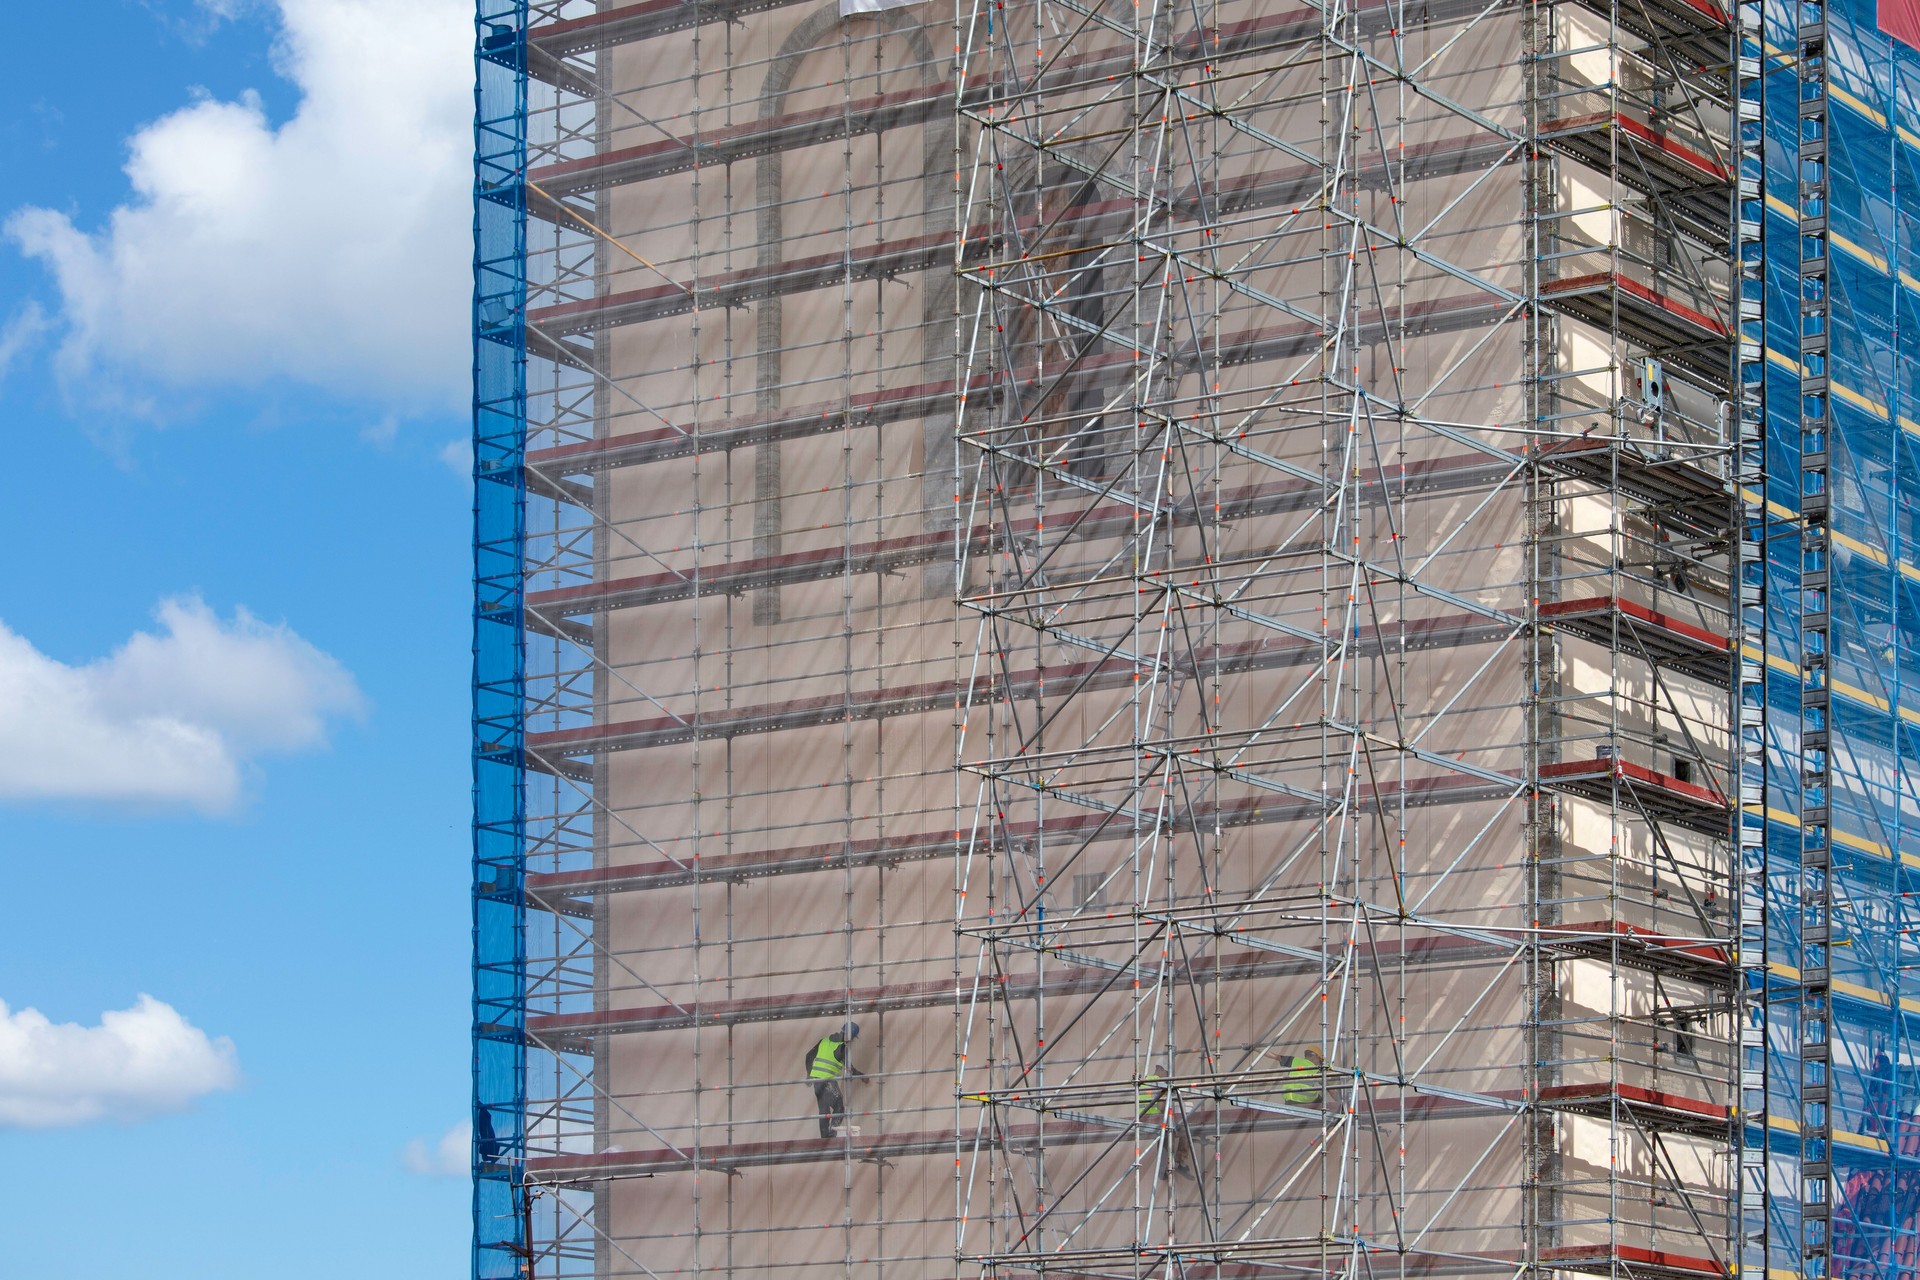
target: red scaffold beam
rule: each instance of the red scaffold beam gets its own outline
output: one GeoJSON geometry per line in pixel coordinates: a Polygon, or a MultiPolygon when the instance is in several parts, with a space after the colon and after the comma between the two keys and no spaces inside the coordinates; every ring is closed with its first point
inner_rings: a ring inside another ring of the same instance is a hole
{"type": "MultiPolygon", "coordinates": [[[[1364,346],[1395,340],[1448,333],[1514,318],[1518,313],[1511,304],[1485,293],[1399,305],[1363,313],[1344,325],[1347,343],[1364,346]]],[[[1224,335],[1217,341],[1163,352],[1151,358],[1173,369],[1186,371],[1253,364],[1319,352],[1332,332],[1323,321],[1304,320],[1224,335]]],[[[1114,381],[1134,374],[1147,358],[1143,353],[1081,357],[1070,366],[1025,385],[1070,388],[1086,385],[1079,380],[1104,370],[1114,381]]],[[[589,368],[591,352],[547,332],[539,323],[543,310],[530,314],[527,326],[529,353],[573,367],[589,368]]],[[[992,393],[1024,370],[977,381],[992,393]]],[[[690,438],[681,443],[681,453],[734,445],[713,443],[700,446],[690,438]]],[[[799,434],[833,429],[843,422],[826,420],[799,434]]],[[[588,313],[574,313],[570,323],[592,329],[588,313]]],[[[557,305],[599,307],[601,298],[557,305]]],[[[668,428],[668,432],[691,437],[684,428],[668,428]]],[[[805,411],[780,410],[779,419],[805,411]]],[[[967,390],[972,392],[977,380],[969,380],[967,390]]]]}
{"type": "Polygon", "coordinates": [[[1580,4],[1608,22],[1614,22],[1630,33],[1681,56],[1675,60],[1697,64],[1687,69],[1723,80],[1728,57],[1727,34],[1732,24],[1728,10],[1709,0],[1625,0],[1617,5],[1611,0],[1577,0],[1580,4]]]}
{"type": "MultiPolygon", "coordinates": [[[[579,74],[564,64],[564,59],[693,28],[706,22],[731,21],[780,8],[797,0],[641,0],[637,3],[606,5],[593,14],[537,24],[526,32],[531,74],[554,83],[580,79],[579,74]]],[[[1186,32],[1147,54],[1157,70],[1162,64],[1252,50],[1234,45],[1248,27],[1258,28],[1270,18],[1186,32]]],[[[1386,2],[1357,4],[1350,12],[1358,20],[1359,34],[1454,20],[1477,11],[1480,5],[1455,2],[1423,6],[1417,15],[1386,2]]],[[[1300,10],[1286,16],[1301,24],[1296,39],[1312,34],[1318,27],[1306,27],[1300,20],[1318,10],[1300,10]]],[[[1707,0],[1690,0],[1705,8],[1707,0]]]]}
{"type": "Polygon", "coordinates": [[[1729,1107],[1671,1092],[1627,1084],[1583,1083],[1549,1087],[1540,1092],[1541,1103],[1556,1110],[1607,1118],[1616,1107],[1629,1113],[1642,1124],[1665,1131],[1726,1137],[1733,1113],[1729,1107]]]}
{"type": "MultiPolygon", "coordinates": [[[[1726,164],[1623,111],[1603,111],[1546,121],[1541,130],[1551,142],[1562,142],[1581,135],[1601,135],[1614,130],[1629,140],[1634,150],[1660,178],[1676,186],[1709,185],[1724,187],[1732,182],[1732,173],[1726,164]]],[[[1596,144],[1582,153],[1581,159],[1603,160],[1611,150],[1596,144]]]]}
{"type": "MultiPolygon", "coordinates": [[[[587,1037],[631,1034],[813,1018],[835,1018],[949,1006],[977,1001],[1016,1001],[1048,996],[1092,995],[1114,987],[1131,994],[1134,979],[1159,975],[1155,966],[1141,961],[1122,970],[1067,964],[1048,974],[1001,975],[986,986],[946,979],[844,990],[831,990],[643,1007],[528,1016],[526,1033],[537,1042],[577,1049],[587,1037]]],[[[1327,963],[1461,965],[1503,957],[1515,946],[1478,938],[1444,936],[1331,949],[1328,955],[1251,951],[1223,957],[1202,957],[1166,968],[1166,981],[1223,982],[1319,974],[1327,963]]]]}
{"type": "Polygon", "coordinates": [[[1655,442],[1628,438],[1591,435],[1559,441],[1540,449],[1535,456],[1545,466],[1564,475],[1600,488],[1617,491],[1657,507],[1660,518],[1667,523],[1678,522],[1703,533],[1724,533],[1734,525],[1733,492],[1723,480],[1674,449],[1663,449],[1655,442]]]}
{"type": "MultiPolygon", "coordinates": [[[[859,394],[831,404],[820,403],[732,417],[691,427],[669,426],[529,450],[525,461],[531,477],[546,478],[581,475],[828,433],[842,429],[913,421],[956,409],[956,381],[939,381],[859,394]]],[[[990,393],[1003,384],[1023,388],[1059,381],[1067,389],[1078,385],[1071,376],[1043,375],[1031,367],[999,373],[975,375],[964,384],[968,397],[990,393]]],[[[1513,470],[1511,463],[1495,455],[1476,455],[1411,464],[1403,472],[1412,477],[1463,465],[1490,479],[1513,470]]],[[[1080,360],[1078,368],[1090,371],[1110,370],[1115,378],[1134,366],[1130,356],[1080,360]]]]}
{"type": "Polygon", "coordinates": [[[612,327],[677,317],[700,307],[725,307],[822,288],[849,280],[872,279],[925,270],[952,253],[953,235],[937,233],[897,239],[844,252],[834,252],[720,274],[696,287],[667,283],[539,308],[529,313],[528,323],[552,338],[565,338],[612,327]]]}
{"type": "MultiPolygon", "coordinates": [[[[919,124],[969,108],[990,110],[1008,92],[1101,83],[1135,66],[1140,53],[1131,47],[1081,52],[1053,59],[1038,84],[978,84],[961,103],[950,80],[879,93],[817,108],[773,114],[680,137],[667,137],[539,167],[530,172],[528,181],[553,201],[609,187],[671,176],[702,164],[732,163],[762,155],[919,124]]],[[[1186,34],[1168,46],[1168,62],[1243,54],[1306,38],[1319,30],[1319,11],[1309,7],[1186,34]]],[[[535,48],[554,49],[554,41],[536,40],[535,48]]]]}
{"type": "MultiPolygon", "coordinates": [[[[956,535],[947,529],[835,547],[826,547],[530,592],[526,601],[533,620],[575,617],[599,611],[675,602],[704,595],[727,594],[855,574],[889,572],[952,557],[956,535]]],[[[1370,468],[1338,482],[1343,497],[1357,490],[1362,501],[1384,492],[1396,497],[1442,492],[1495,479],[1511,470],[1503,460],[1478,453],[1384,468],[1370,468]]],[[[1202,507],[1190,502],[1165,508],[1174,524],[1206,520],[1226,521],[1307,509],[1330,501],[1328,484],[1292,478],[1230,490],[1202,507]]],[[[1075,510],[1068,507],[1047,521],[1055,542],[1123,536],[1163,521],[1153,510],[1126,503],[1105,503],[1075,510]]],[[[978,554],[996,545],[1039,538],[1042,528],[1035,517],[977,524],[968,532],[967,549],[978,554]]]]}
{"type": "MultiPolygon", "coordinates": [[[[699,307],[732,306],[834,286],[849,280],[883,279],[952,264],[954,236],[950,231],[918,235],[724,273],[691,285],[669,281],[630,290],[532,308],[527,315],[527,326],[550,343],[624,325],[678,317],[699,307]]],[[[1444,315],[1462,305],[1484,304],[1485,298],[1432,300],[1384,310],[1377,317],[1389,323],[1444,315]]],[[[1107,201],[1076,206],[1066,222],[1078,225],[1130,216],[1134,211],[1130,201],[1107,201]]],[[[964,230],[966,257],[973,262],[1002,245],[1006,230],[982,224],[964,230]]]]}
{"type": "MultiPolygon", "coordinates": [[[[764,705],[731,707],[528,734],[525,742],[530,766],[562,772],[564,759],[615,751],[653,748],[689,742],[952,709],[970,695],[975,705],[1039,697],[1050,691],[1125,688],[1136,682],[1141,665],[1130,659],[1090,659],[969,680],[945,680],[889,688],[834,693],[764,705]]],[[[1514,622],[1469,614],[1365,628],[1347,642],[1368,652],[1494,643],[1512,633],[1514,622]]],[[[1322,645],[1286,635],[1199,650],[1190,659],[1196,668],[1254,671],[1304,665],[1322,657],[1322,645]]]]}
{"type": "MultiPolygon", "coordinates": [[[[968,847],[970,832],[943,830],[880,838],[839,841],[800,847],[713,855],[693,854],[684,861],[664,860],[561,872],[529,873],[526,883],[529,898],[536,903],[568,896],[635,892],[725,880],[746,880],[768,876],[877,867],[952,856],[968,847]]],[[[1497,783],[1469,777],[1445,777],[1356,787],[1354,805],[1364,808],[1412,808],[1496,800],[1511,795],[1518,783],[1497,783]]],[[[1324,804],[1265,796],[1220,806],[1200,806],[1180,822],[1155,814],[1148,819],[1153,827],[1172,830],[1230,828],[1303,820],[1324,812],[1324,804]]],[[[1137,838],[1136,814],[1071,813],[1039,822],[995,823],[987,840],[997,844],[1048,838],[1089,840],[1137,838]]]]}
{"type": "Polygon", "coordinates": [[[1733,947],[1731,939],[1700,938],[1663,932],[1615,920],[1547,926],[1541,932],[1559,951],[1646,971],[1663,973],[1721,985],[1733,977],[1733,947]]]}
{"type": "MultiPolygon", "coordinates": [[[[740,1170],[850,1160],[877,1162],[913,1156],[949,1155],[984,1145],[1025,1152],[1055,1147],[1127,1141],[1140,1126],[1126,1122],[1051,1118],[1044,1124],[997,1125],[977,1132],[944,1130],[719,1145],[532,1157],[526,1161],[526,1180],[539,1185],[569,1184],[706,1169],[735,1172],[740,1170]]],[[[1499,1090],[1473,1097],[1428,1095],[1415,1091],[1409,1096],[1390,1084],[1361,1089],[1357,1107],[1342,1090],[1330,1090],[1329,1102],[1360,1117],[1378,1114],[1394,1125],[1492,1116],[1510,1112],[1524,1105],[1519,1090],[1499,1090]]],[[[1320,1129],[1324,1122],[1320,1105],[1256,1109],[1229,1105],[1187,1109],[1186,1124],[1195,1133],[1231,1135],[1320,1129]]],[[[1599,1085],[1593,1099],[1602,1100],[1623,1086],[1599,1085]]],[[[1685,1099],[1692,1108],[1712,1105],[1685,1099]]]]}
{"type": "MultiPolygon", "coordinates": [[[[1152,965],[1136,964],[1124,970],[1065,964],[1047,975],[1002,976],[985,987],[947,979],[866,987],[529,1016],[525,1027],[531,1040],[562,1051],[583,1051],[592,1037],[820,1018],[838,1018],[949,1006],[982,1000],[1011,1001],[1050,996],[1094,995],[1114,986],[1122,978],[1157,975],[1152,965]]],[[[1368,962],[1412,966],[1462,966],[1499,959],[1530,940],[1531,931],[1491,928],[1470,937],[1443,936],[1336,948],[1325,955],[1253,951],[1226,957],[1202,957],[1167,968],[1166,981],[1226,982],[1318,974],[1326,963],[1368,962]]],[[[1554,947],[1575,954],[1598,954],[1580,943],[1610,934],[1627,944],[1617,949],[1624,966],[1723,982],[1729,973],[1729,950],[1709,940],[1679,938],[1613,922],[1586,926],[1560,926],[1540,931],[1547,940],[1570,939],[1574,945],[1554,947]]],[[[1565,1086],[1542,1095],[1544,1101],[1579,1103],[1587,1086],[1565,1086]]],[[[1647,1106],[1659,1105],[1657,1098],[1627,1098],[1647,1106]]],[[[1724,1110],[1700,1114],[1725,1120],[1724,1110]]]]}
{"type": "MultiPolygon", "coordinates": [[[[858,394],[831,404],[820,403],[734,417],[689,428],[674,426],[574,442],[529,451],[525,461],[530,472],[557,476],[592,473],[832,432],[844,428],[917,420],[954,407],[955,381],[945,380],[858,394]]],[[[969,382],[969,388],[987,389],[994,380],[989,376],[978,376],[969,382]]]]}
{"type": "MultiPolygon", "coordinates": [[[[711,1168],[725,1171],[841,1160],[879,1161],[902,1157],[952,1153],[979,1143],[1030,1151],[1052,1146],[1083,1145],[1124,1139],[1136,1127],[1119,1120],[1106,1125],[1082,1120],[1052,1119],[1044,1127],[1033,1124],[999,1126],[979,1134],[941,1130],[855,1137],[811,1138],[703,1147],[691,1151],[664,1149],[529,1158],[525,1167],[528,1182],[565,1183],[711,1168]]],[[[1197,1109],[1187,1112],[1187,1124],[1195,1130],[1246,1133],[1318,1129],[1323,1122],[1317,1110],[1302,1107],[1289,1114],[1241,1108],[1197,1109]]],[[[1483,1101],[1421,1095],[1392,1102],[1394,1119],[1436,1120],[1490,1115],[1509,1109],[1519,1101],[1518,1091],[1500,1091],[1483,1101]]]]}
{"type": "Polygon", "coordinates": [[[1543,621],[1551,622],[1556,629],[1608,647],[1620,644],[1630,651],[1639,649],[1654,663],[1726,685],[1730,680],[1731,643],[1728,637],[1634,601],[1613,595],[1542,603],[1538,612],[1543,621]]]}
{"type": "MultiPolygon", "coordinates": [[[[714,157],[732,160],[777,153],[817,143],[923,124],[956,107],[950,82],[866,96],[842,105],[766,116],[689,138],[672,137],[535,168],[529,175],[528,213],[561,224],[579,223],[588,213],[567,200],[598,190],[676,174],[714,157]]],[[[1414,144],[1386,153],[1366,153],[1350,158],[1347,181],[1362,188],[1482,171],[1519,155],[1517,145],[1505,139],[1478,134],[1414,144]]],[[[1165,197],[1175,216],[1203,222],[1223,215],[1298,202],[1311,196],[1325,182],[1325,166],[1305,163],[1228,178],[1215,185],[1196,182],[1165,197]]],[[[1085,217],[1070,209],[1049,218],[1048,227],[1056,231],[1085,217]]],[[[1138,211],[1130,198],[1125,207],[1138,211]]]]}
{"type": "MultiPolygon", "coordinates": [[[[1180,1280],[1275,1280],[1276,1275],[1322,1278],[1330,1275],[1321,1264],[1333,1251],[1361,1260],[1359,1274],[1382,1276],[1389,1265],[1393,1277],[1520,1276],[1533,1264],[1520,1250],[1478,1250],[1456,1253],[1434,1253],[1419,1249],[1386,1248],[1368,1239],[1352,1240],[1331,1234],[1323,1238],[1234,1247],[1236,1257],[1255,1252],[1261,1262],[1224,1263],[1214,1260],[1214,1248],[1203,1241],[1188,1245],[1140,1246],[1123,1256],[1091,1259],[1074,1256],[1073,1267],[1106,1266],[1105,1270],[1075,1270],[1056,1261],[1058,1254],[1012,1253],[988,1255],[997,1276],[1041,1275],[1048,1280],[1110,1280],[1130,1274],[1179,1276],[1180,1280]]],[[[1639,1273],[1633,1259],[1650,1254],[1648,1250],[1622,1245],[1618,1271],[1610,1271],[1602,1263],[1569,1265],[1565,1268],[1633,1278],[1639,1273]]],[[[1659,1280],[1698,1280],[1699,1276],[1727,1276],[1726,1269],[1697,1273],[1664,1272],[1659,1280]]],[[[1694,1261],[1711,1267],[1711,1259],[1699,1258],[1694,1261]]],[[[1590,1249],[1583,1257],[1600,1255],[1590,1249]]]]}
{"type": "MultiPolygon", "coordinates": [[[[539,24],[530,28],[526,36],[529,48],[554,60],[574,56],[692,28],[705,22],[736,21],[745,16],[782,7],[798,0],[643,0],[639,3],[605,4],[594,14],[539,24]]],[[[541,74],[538,67],[531,68],[536,75],[541,74]]]]}
{"type": "Polygon", "coordinates": [[[1627,1245],[1594,1244],[1559,1246],[1543,1250],[1541,1260],[1554,1268],[1606,1275],[1646,1276],[1653,1280],[1700,1280],[1730,1276],[1732,1269],[1728,1264],[1712,1258],[1683,1254],[1669,1250],[1627,1245]]]}
{"type": "Polygon", "coordinates": [[[1616,328],[1636,344],[1662,354],[1669,363],[1714,386],[1724,386],[1730,374],[1729,344],[1734,334],[1724,321],[1658,290],[1623,271],[1613,270],[1571,276],[1546,282],[1541,287],[1542,301],[1567,315],[1603,329],[1616,328]]]}
{"type": "Polygon", "coordinates": [[[1729,820],[1728,800],[1718,790],[1705,785],[1686,781],[1622,759],[1603,757],[1546,764],[1540,770],[1541,785],[1600,803],[1612,803],[1618,787],[1651,816],[1714,835],[1727,835],[1729,820]]]}
{"type": "Polygon", "coordinates": [[[1557,279],[1543,287],[1542,293],[1550,297],[1568,296],[1589,289],[1611,290],[1629,306],[1640,305],[1643,315],[1668,319],[1680,327],[1681,341],[1701,338],[1724,339],[1730,336],[1730,330],[1724,321],[1701,311],[1690,304],[1661,292],[1622,271],[1557,279]]]}
{"type": "Polygon", "coordinates": [[[677,175],[701,165],[726,164],[823,142],[836,141],[927,122],[956,108],[951,81],[872,95],[841,104],[768,116],[683,137],[668,137],[537,168],[529,172],[529,211],[551,218],[565,218],[565,212],[551,203],[602,189],[677,175]],[[544,192],[544,207],[534,208],[544,192]]]}

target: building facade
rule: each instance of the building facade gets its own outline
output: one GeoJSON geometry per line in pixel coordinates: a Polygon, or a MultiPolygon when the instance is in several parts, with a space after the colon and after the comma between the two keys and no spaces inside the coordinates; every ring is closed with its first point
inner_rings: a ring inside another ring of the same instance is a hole
{"type": "Polygon", "coordinates": [[[475,138],[475,1277],[1514,1275],[1895,1277],[1920,1250],[1908,935],[1920,702],[1904,692],[1916,567],[1906,322],[1919,288],[1919,57],[1868,4],[1763,0],[1214,0],[1200,7],[1076,0],[479,0],[475,138]]]}

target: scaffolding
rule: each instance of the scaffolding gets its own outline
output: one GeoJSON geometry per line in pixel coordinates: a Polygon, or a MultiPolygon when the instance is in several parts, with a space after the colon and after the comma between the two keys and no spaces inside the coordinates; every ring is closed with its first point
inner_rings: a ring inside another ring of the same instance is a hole
{"type": "MultiPolygon", "coordinates": [[[[1889,334],[1853,379],[1876,396],[1839,474],[1841,400],[1814,371],[1844,327],[1827,237],[1825,74],[1836,38],[1811,0],[1279,0],[927,0],[480,0],[476,219],[475,1280],[691,1275],[1177,1277],[1588,1274],[1655,1280],[1861,1275],[1913,1253],[1920,1135],[1905,1128],[1906,779],[1899,668],[1897,609],[1915,580],[1891,454],[1904,391],[1889,334]],[[857,1022],[841,1124],[808,1081],[816,1045],[857,1022]]],[[[1890,123],[1908,110],[1866,68],[1845,91],[1874,103],[1888,163],[1914,163],[1890,123]]]]}
{"type": "Polygon", "coordinates": [[[1810,1276],[1905,1276],[1920,1258],[1920,1131],[1915,1128],[1914,968],[1915,760],[1916,585],[1913,360],[1899,351],[1914,332],[1915,243],[1908,230],[1916,206],[1916,100],[1920,55],[1884,33],[1876,6],[1841,2],[1769,6],[1765,16],[1764,186],[1741,216],[1764,227],[1767,452],[1765,701],[1770,734],[1766,809],[1747,818],[1765,891],[1766,973],[1751,980],[1764,1006],[1764,1048],[1752,1065],[1765,1071],[1768,1123],[1749,1125],[1749,1144],[1770,1168],[1770,1196],[1750,1214],[1753,1235],[1768,1240],[1767,1267],[1810,1276]]]}

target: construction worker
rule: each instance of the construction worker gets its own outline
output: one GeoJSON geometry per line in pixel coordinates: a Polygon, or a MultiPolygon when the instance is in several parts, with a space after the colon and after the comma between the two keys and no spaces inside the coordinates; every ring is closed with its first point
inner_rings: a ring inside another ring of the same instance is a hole
{"type": "Polygon", "coordinates": [[[1324,1070],[1323,1057],[1317,1047],[1309,1046],[1301,1050],[1292,1058],[1289,1071],[1282,1089],[1282,1098],[1288,1104],[1304,1107],[1316,1107],[1321,1101],[1324,1070]]]}
{"type": "MultiPolygon", "coordinates": [[[[1138,1114],[1141,1121],[1157,1128],[1161,1126],[1163,1114],[1172,1101],[1172,1092],[1160,1070],[1149,1070],[1137,1092],[1138,1114]]],[[[1175,1107],[1173,1117],[1166,1123],[1173,1171],[1196,1176],[1191,1137],[1187,1131],[1184,1118],[1175,1107]]]]}
{"type": "Polygon", "coordinates": [[[1884,1046],[1878,1046],[1875,1050],[1864,1084],[1864,1104],[1861,1115],[1860,1130],[1862,1134],[1889,1138],[1892,1130],[1894,1089],[1893,1066],[1884,1046]]]}
{"type": "Polygon", "coordinates": [[[849,1045],[860,1035],[859,1024],[849,1021],[835,1034],[828,1034],[810,1048],[806,1056],[807,1073],[815,1094],[820,1116],[820,1137],[833,1138],[835,1127],[845,1123],[846,1107],[841,1083],[843,1079],[862,1075],[847,1059],[849,1045]]]}

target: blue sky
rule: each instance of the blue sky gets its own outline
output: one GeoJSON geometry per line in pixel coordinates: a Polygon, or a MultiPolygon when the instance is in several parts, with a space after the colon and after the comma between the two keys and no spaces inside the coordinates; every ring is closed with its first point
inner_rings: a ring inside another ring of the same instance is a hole
{"type": "Polygon", "coordinates": [[[464,341],[464,3],[438,0],[78,0],[12,9],[0,56],[0,422],[10,453],[0,514],[8,546],[1,597],[0,793],[6,891],[0,894],[0,1221],[0,1273],[54,1280],[460,1275],[466,1268],[465,1182],[432,1172],[439,1142],[465,1115],[467,524],[461,346],[464,341]],[[353,44],[389,22],[430,86],[395,104],[393,66],[360,55],[353,44]],[[126,1027],[172,1029],[176,1057],[158,1065],[126,1056],[126,1027]],[[173,1010],[172,1020],[102,1021],[146,994],[173,1010]],[[352,136],[369,118],[393,120],[395,137],[361,147],[352,136]]]}

